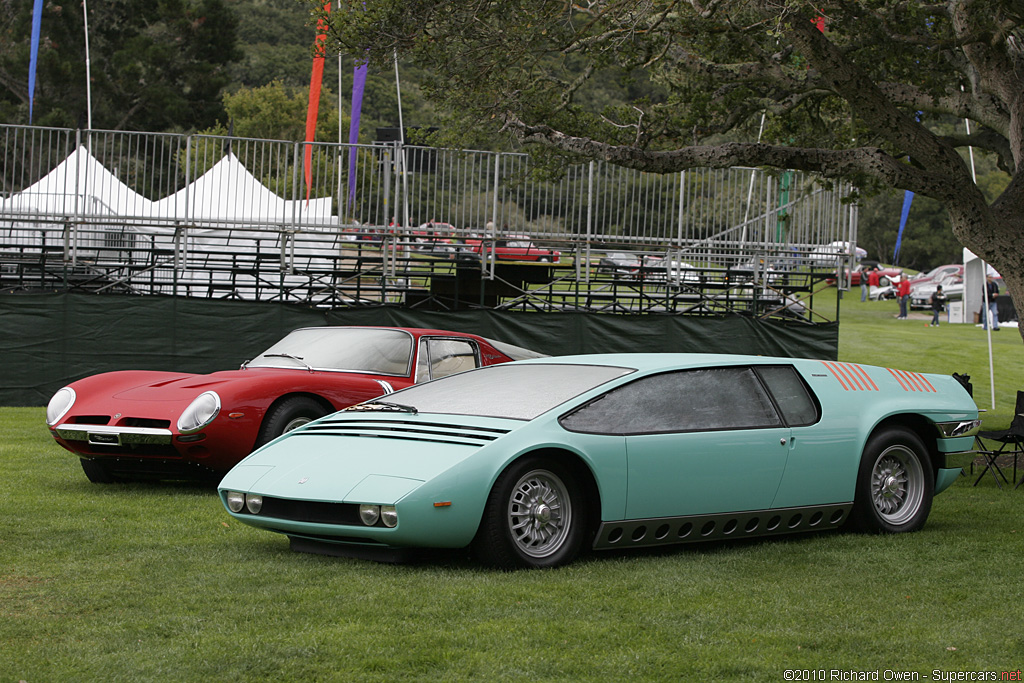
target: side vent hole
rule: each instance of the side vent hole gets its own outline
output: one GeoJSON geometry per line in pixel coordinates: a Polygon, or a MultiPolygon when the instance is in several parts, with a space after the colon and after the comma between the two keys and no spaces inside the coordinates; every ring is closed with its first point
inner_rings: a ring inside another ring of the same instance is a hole
{"type": "Polygon", "coordinates": [[[776,515],[771,518],[770,519],[767,524],[767,528],[770,532],[776,530],[779,526],[781,522],[781,517],[776,515]]]}
{"type": "Polygon", "coordinates": [[[792,516],[789,521],[788,526],[790,529],[794,529],[798,527],[801,523],[803,519],[803,515],[798,513],[792,516]]]}
{"type": "Polygon", "coordinates": [[[647,532],[646,526],[640,526],[633,530],[632,539],[634,542],[639,541],[643,539],[647,532]]]}
{"type": "Polygon", "coordinates": [[[660,540],[664,540],[668,535],[671,527],[667,524],[663,524],[656,530],[655,535],[656,539],[660,540]]]}
{"type": "Polygon", "coordinates": [[[819,525],[823,518],[823,514],[820,510],[812,515],[809,521],[809,526],[813,527],[819,525]]]}
{"type": "Polygon", "coordinates": [[[829,522],[831,525],[835,525],[839,523],[842,519],[844,515],[844,510],[836,510],[831,516],[829,522]]]}
{"type": "Polygon", "coordinates": [[[702,528],[700,534],[705,537],[708,536],[714,532],[716,525],[714,521],[708,521],[702,528]]]}
{"type": "Polygon", "coordinates": [[[725,525],[723,529],[723,533],[727,535],[732,534],[736,529],[738,525],[738,521],[735,519],[730,519],[725,525]]]}
{"type": "Polygon", "coordinates": [[[623,532],[621,528],[614,528],[609,532],[608,539],[608,543],[618,543],[622,538],[623,532]]]}
{"type": "Polygon", "coordinates": [[[690,535],[693,529],[693,523],[687,522],[681,526],[678,532],[678,538],[684,538],[690,535]]]}
{"type": "Polygon", "coordinates": [[[759,518],[755,517],[748,520],[745,526],[745,532],[750,533],[755,532],[759,525],[759,518]]]}

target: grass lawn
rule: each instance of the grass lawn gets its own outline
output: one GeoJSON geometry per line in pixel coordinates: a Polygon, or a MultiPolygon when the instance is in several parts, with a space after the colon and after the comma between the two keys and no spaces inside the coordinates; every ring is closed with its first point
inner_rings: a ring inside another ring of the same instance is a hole
{"type": "MultiPolygon", "coordinates": [[[[45,431],[42,408],[4,408],[0,414],[0,681],[178,681],[615,680],[793,680],[785,671],[802,670],[805,680],[834,680],[832,670],[864,672],[888,681],[905,672],[948,676],[953,672],[1016,672],[1024,662],[1024,634],[1020,622],[1024,593],[1020,563],[1024,542],[1024,490],[998,490],[990,477],[975,487],[966,476],[937,498],[927,527],[920,533],[894,537],[836,533],[589,557],[561,570],[502,573],[483,569],[454,554],[426,563],[399,566],[291,553],[285,538],[237,524],[223,512],[212,490],[187,486],[91,485],[75,459],[59,449],[45,431]]],[[[987,345],[983,331],[972,326],[925,327],[926,320],[896,321],[894,302],[860,303],[857,291],[842,302],[840,359],[927,371],[972,374],[979,405],[990,408],[987,345]]],[[[984,415],[995,427],[1006,423],[1017,387],[1024,387],[1024,344],[1014,328],[994,334],[997,410],[984,415]]]]}

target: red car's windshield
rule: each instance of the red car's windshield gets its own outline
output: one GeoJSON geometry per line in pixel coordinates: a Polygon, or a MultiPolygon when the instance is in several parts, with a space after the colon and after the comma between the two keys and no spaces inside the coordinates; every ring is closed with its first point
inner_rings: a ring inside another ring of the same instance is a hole
{"type": "Polygon", "coordinates": [[[338,327],[334,328],[306,328],[295,330],[254,359],[247,363],[247,367],[309,368],[321,370],[335,370],[399,376],[410,375],[413,352],[413,336],[402,330],[386,329],[338,327]]]}

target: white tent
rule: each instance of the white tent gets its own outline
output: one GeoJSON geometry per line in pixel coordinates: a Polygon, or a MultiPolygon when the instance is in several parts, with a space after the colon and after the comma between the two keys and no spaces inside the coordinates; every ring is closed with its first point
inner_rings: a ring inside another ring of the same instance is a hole
{"type": "Polygon", "coordinates": [[[52,215],[63,215],[145,217],[151,215],[153,203],[127,186],[101,164],[84,146],[79,146],[75,151],[49,173],[31,186],[3,201],[0,209],[6,213],[22,213],[52,215]]]}
{"type": "Polygon", "coordinates": [[[331,224],[331,198],[306,200],[286,200],[274,193],[249,172],[233,153],[228,153],[204,174],[185,188],[154,203],[154,218],[216,224],[223,228],[225,224],[253,222],[290,224],[296,221],[302,223],[331,224]]]}

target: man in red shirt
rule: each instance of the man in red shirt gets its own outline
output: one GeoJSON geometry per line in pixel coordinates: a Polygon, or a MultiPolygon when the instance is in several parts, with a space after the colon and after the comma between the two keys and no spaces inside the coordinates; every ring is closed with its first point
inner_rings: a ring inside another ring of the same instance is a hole
{"type": "Polygon", "coordinates": [[[877,290],[879,285],[880,277],[880,273],[878,267],[872,267],[868,275],[869,292],[877,290]]]}
{"type": "Polygon", "coordinates": [[[897,294],[899,305],[899,314],[896,319],[907,319],[908,311],[908,306],[910,295],[910,280],[905,276],[901,276],[897,288],[897,294]]]}

